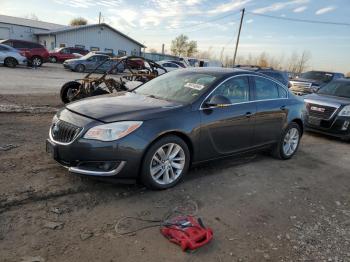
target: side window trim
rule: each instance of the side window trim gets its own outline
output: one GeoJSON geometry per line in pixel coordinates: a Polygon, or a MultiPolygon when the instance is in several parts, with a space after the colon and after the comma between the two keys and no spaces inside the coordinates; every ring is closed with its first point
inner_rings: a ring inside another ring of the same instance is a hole
{"type": "Polygon", "coordinates": [[[249,78],[252,75],[248,74],[238,74],[240,75],[235,75],[228,78],[224,80],[218,84],[216,86],[202,101],[200,105],[199,110],[209,109],[207,108],[203,108],[203,105],[206,100],[210,97],[212,93],[214,93],[217,88],[218,88],[226,82],[234,78],[241,77],[246,77],[248,78],[249,90],[250,94],[249,97],[249,101],[241,102],[237,103],[233,103],[226,106],[231,106],[235,105],[248,103],[253,102],[251,99],[251,93],[252,87],[249,78]]]}

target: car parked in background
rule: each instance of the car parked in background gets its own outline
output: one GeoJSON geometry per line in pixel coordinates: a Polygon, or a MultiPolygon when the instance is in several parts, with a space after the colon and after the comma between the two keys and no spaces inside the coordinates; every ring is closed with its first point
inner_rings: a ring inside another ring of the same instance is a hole
{"type": "Polygon", "coordinates": [[[89,53],[90,52],[86,50],[81,48],[69,47],[65,47],[63,48],[59,48],[49,52],[50,61],[53,63],[60,62],[64,62],[65,60],[77,58],[77,54],[79,54],[83,56],[89,53]]]}
{"type": "Polygon", "coordinates": [[[253,71],[258,72],[273,78],[280,82],[281,83],[286,86],[289,86],[289,77],[287,72],[273,69],[272,67],[262,67],[254,65],[236,65],[235,68],[239,68],[253,71]]]}
{"type": "Polygon", "coordinates": [[[306,111],[305,124],[308,129],[314,131],[338,137],[348,140],[350,140],[350,79],[341,79],[335,80],[323,86],[315,94],[306,95],[304,99],[306,106],[306,111]]]}
{"type": "MultiPolygon", "coordinates": [[[[64,68],[77,72],[83,73],[84,72],[88,72],[93,70],[99,65],[106,60],[107,60],[111,57],[110,56],[103,54],[97,54],[93,52],[91,52],[86,55],[79,58],[66,60],[63,64],[64,68]]],[[[109,61],[105,63],[98,69],[98,72],[103,72],[109,69],[112,65],[113,61],[109,61]]]]}
{"type": "Polygon", "coordinates": [[[186,65],[187,64],[181,61],[173,60],[163,60],[161,61],[166,61],[177,64],[178,65],[183,68],[189,67],[186,65]]]}
{"type": "MultiPolygon", "coordinates": [[[[165,60],[163,61],[158,61],[157,64],[158,64],[167,70],[167,72],[173,71],[179,69],[180,69],[184,68],[179,65],[175,63],[165,60]]],[[[159,68],[158,67],[157,71],[159,75],[166,73],[163,69],[159,68]]]]}
{"type": "Polygon", "coordinates": [[[37,43],[27,41],[19,40],[8,39],[6,40],[0,40],[0,43],[3,44],[10,46],[20,51],[22,55],[24,55],[27,59],[30,66],[40,67],[43,63],[48,61],[49,57],[49,53],[47,49],[43,46],[37,43]]]}
{"type": "Polygon", "coordinates": [[[308,72],[303,73],[298,77],[290,80],[290,90],[294,93],[298,95],[303,95],[310,94],[315,92],[323,86],[328,83],[332,81],[340,78],[344,78],[344,74],[340,73],[329,72],[323,71],[310,71],[308,72]]]}
{"type": "Polygon", "coordinates": [[[18,65],[26,65],[27,63],[27,58],[24,56],[17,50],[7,45],[1,44],[0,45],[0,64],[4,64],[7,67],[13,68],[17,66],[18,65]]]}
{"type": "Polygon", "coordinates": [[[90,98],[67,104],[65,108],[59,111],[53,119],[46,145],[47,152],[58,162],[74,173],[112,179],[139,179],[148,187],[154,189],[165,189],[176,185],[186,174],[191,164],[196,164],[215,159],[258,150],[270,150],[274,156],[280,159],[290,159],[297,151],[303,132],[303,115],[304,103],[302,99],[290,93],[288,88],[273,79],[262,74],[240,70],[217,68],[193,68],[172,71],[147,82],[130,92],[123,92],[113,95],[90,98]]]}

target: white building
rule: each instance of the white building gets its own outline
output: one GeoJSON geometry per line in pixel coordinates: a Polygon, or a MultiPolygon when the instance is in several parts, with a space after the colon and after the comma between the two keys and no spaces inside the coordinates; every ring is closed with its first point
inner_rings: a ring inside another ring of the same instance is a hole
{"type": "Polygon", "coordinates": [[[112,52],[117,55],[140,55],[144,45],[119,31],[105,23],[99,24],[94,24],[82,26],[66,26],[57,24],[10,16],[0,15],[0,39],[10,39],[23,40],[37,42],[45,46],[47,49],[52,50],[57,47],[80,47],[92,51],[97,51],[112,52]]]}
{"type": "Polygon", "coordinates": [[[86,49],[90,51],[96,51],[111,52],[117,55],[140,55],[142,49],[144,45],[128,36],[124,34],[105,23],[95,24],[80,26],[71,26],[53,30],[37,33],[38,38],[38,42],[46,47],[50,50],[54,49],[56,47],[78,47],[86,49]]]}
{"type": "Polygon", "coordinates": [[[37,42],[37,36],[34,34],[47,31],[64,27],[63,25],[39,21],[28,19],[22,18],[3,15],[0,15],[0,39],[13,39],[29,41],[37,42]]]}

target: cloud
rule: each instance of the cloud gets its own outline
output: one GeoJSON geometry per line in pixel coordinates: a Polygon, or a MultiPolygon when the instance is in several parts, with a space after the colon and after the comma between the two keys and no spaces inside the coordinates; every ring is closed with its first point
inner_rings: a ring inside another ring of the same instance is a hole
{"type": "Polygon", "coordinates": [[[54,0],[54,2],[59,4],[64,5],[75,8],[88,8],[96,6],[112,7],[116,7],[120,5],[122,2],[122,0],[54,0]]]}
{"type": "Polygon", "coordinates": [[[321,15],[332,11],[336,9],[336,7],[332,6],[327,6],[329,7],[325,7],[320,9],[315,12],[316,15],[321,15]]]}
{"type": "Polygon", "coordinates": [[[254,13],[258,13],[262,14],[264,13],[278,11],[287,8],[287,7],[296,5],[308,3],[310,1],[308,0],[293,0],[289,1],[283,2],[278,2],[271,4],[271,5],[260,8],[253,10],[254,13]]]}
{"type": "Polygon", "coordinates": [[[235,10],[242,8],[242,7],[252,1],[250,0],[231,0],[230,2],[223,4],[219,5],[215,8],[212,10],[208,11],[209,14],[216,14],[223,13],[235,10]]]}
{"type": "Polygon", "coordinates": [[[254,20],[252,19],[248,19],[246,22],[247,24],[252,23],[253,23],[254,20]]]}
{"type": "Polygon", "coordinates": [[[295,13],[299,13],[304,12],[307,8],[307,6],[301,6],[296,8],[292,11],[295,13]]]}

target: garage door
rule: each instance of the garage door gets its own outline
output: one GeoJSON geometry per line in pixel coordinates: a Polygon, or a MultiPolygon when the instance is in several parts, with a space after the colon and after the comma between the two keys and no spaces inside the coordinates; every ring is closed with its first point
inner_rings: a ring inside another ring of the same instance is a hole
{"type": "Polygon", "coordinates": [[[6,27],[0,27],[0,39],[9,39],[10,37],[10,29],[6,27]]]}

